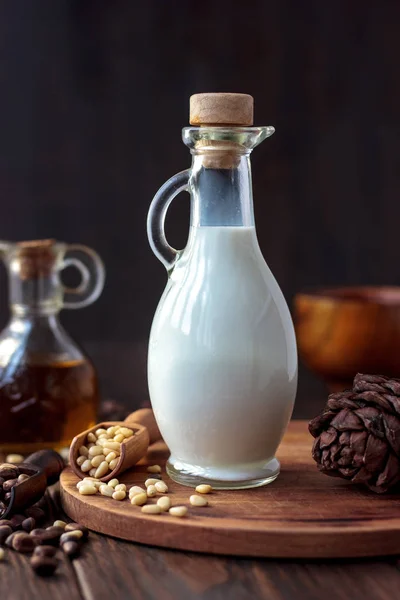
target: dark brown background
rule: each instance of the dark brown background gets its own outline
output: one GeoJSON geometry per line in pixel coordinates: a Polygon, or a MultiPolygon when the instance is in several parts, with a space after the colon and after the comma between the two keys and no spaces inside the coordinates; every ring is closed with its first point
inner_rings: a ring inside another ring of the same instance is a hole
{"type": "MultiPolygon", "coordinates": [[[[0,1],[0,188],[1,200],[0,237],[13,240],[47,237],[88,244],[101,253],[108,270],[107,284],[101,299],[89,309],[62,314],[66,327],[90,351],[100,371],[104,393],[134,405],[147,399],[145,352],[152,316],[166,281],[166,274],[149,249],[144,222],[151,198],[166,178],[189,165],[190,156],[180,140],[180,128],[187,125],[189,95],[200,91],[241,91],[255,95],[256,124],[273,124],[278,132],[253,155],[255,209],[261,249],[289,301],[298,289],[319,284],[400,283],[399,252],[399,95],[400,5],[397,1],[238,1],[83,0],[0,1]]],[[[297,415],[309,414],[323,403],[323,386],[302,372],[297,415]]],[[[184,246],[188,223],[188,199],[183,195],[171,210],[168,228],[171,243],[184,246]]],[[[0,281],[2,323],[7,318],[4,272],[0,281]]]]}

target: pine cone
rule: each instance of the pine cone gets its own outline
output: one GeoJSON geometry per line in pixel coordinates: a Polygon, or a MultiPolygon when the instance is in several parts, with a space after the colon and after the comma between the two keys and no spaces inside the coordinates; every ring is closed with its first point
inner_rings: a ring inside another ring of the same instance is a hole
{"type": "Polygon", "coordinates": [[[341,477],[353,482],[367,485],[370,490],[379,493],[384,493],[400,481],[400,379],[392,379],[382,376],[357,374],[354,380],[353,389],[329,395],[326,409],[309,423],[309,430],[315,439],[312,451],[312,455],[320,471],[328,475],[341,477]]]}

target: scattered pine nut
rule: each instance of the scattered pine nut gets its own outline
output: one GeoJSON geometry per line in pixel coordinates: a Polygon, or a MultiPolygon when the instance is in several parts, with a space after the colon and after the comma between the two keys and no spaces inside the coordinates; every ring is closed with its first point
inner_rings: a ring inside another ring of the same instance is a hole
{"type": "Polygon", "coordinates": [[[88,456],[88,448],[84,445],[79,448],[79,454],[82,456],[88,456]]]}
{"type": "Polygon", "coordinates": [[[4,560],[5,556],[5,552],[3,548],[0,548],[0,561],[4,560]]]}
{"type": "Polygon", "coordinates": [[[91,461],[88,459],[86,459],[81,466],[81,471],[85,473],[90,471],[91,467],[92,469],[91,461]]]}
{"type": "Polygon", "coordinates": [[[24,456],[20,454],[8,454],[6,458],[6,463],[9,463],[14,465],[22,463],[24,460],[24,456]]]}
{"type": "Polygon", "coordinates": [[[150,486],[150,485],[154,485],[160,481],[160,480],[152,478],[150,478],[145,481],[145,486],[146,488],[150,486]]]}
{"type": "Polygon", "coordinates": [[[147,472],[150,473],[161,473],[162,471],[160,465],[152,465],[147,467],[147,472]]]}
{"type": "Polygon", "coordinates": [[[153,497],[157,495],[157,491],[154,485],[149,485],[147,488],[147,496],[149,497],[153,497]]]}
{"type": "Polygon", "coordinates": [[[132,486],[129,490],[129,497],[131,497],[135,495],[135,494],[146,493],[144,489],[139,486],[132,486]]]}
{"type": "Polygon", "coordinates": [[[171,507],[169,510],[169,514],[171,514],[173,516],[179,517],[183,517],[187,515],[188,510],[186,506],[174,506],[176,507],[171,507]]]}
{"type": "Polygon", "coordinates": [[[87,460],[85,456],[81,455],[77,458],[76,463],[78,466],[82,466],[85,461],[87,460]]]}
{"type": "Polygon", "coordinates": [[[168,491],[168,487],[165,482],[161,481],[157,481],[154,485],[155,489],[160,493],[167,493],[168,491]]]}
{"type": "Polygon", "coordinates": [[[117,467],[119,460],[119,458],[116,458],[114,459],[108,463],[111,470],[111,471],[115,469],[117,467]]]}
{"type": "Polygon", "coordinates": [[[121,491],[121,490],[125,492],[126,492],[126,485],[124,484],[117,484],[114,489],[116,490],[114,491],[121,491]]]}
{"type": "Polygon", "coordinates": [[[207,494],[211,492],[212,490],[212,489],[211,485],[207,484],[199,484],[195,489],[196,492],[202,494],[207,494]]]}
{"type": "Polygon", "coordinates": [[[114,488],[115,488],[115,486],[119,484],[119,480],[116,478],[112,479],[108,482],[108,485],[114,488]]]}
{"type": "Polygon", "coordinates": [[[200,496],[195,494],[190,496],[190,502],[193,506],[202,507],[206,506],[208,505],[208,501],[204,496],[200,496]]]}
{"type": "Polygon", "coordinates": [[[83,495],[93,495],[97,493],[97,488],[92,485],[89,484],[89,483],[85,483],[79,487],[79,493],[83,495]]]}
{"type": "Polygon", "coordinates": [[[101,494],[108,497],[112,497],[114,493],[114,489],[112,486],[105,484],[101,486],[100,486],[99,490],[101,494]]]}
{"type": "Polygon", "coordinates": [[[54,527],[60,527],[65,528],[67,524],[67,523],[61,520],[55,520],[53,524],[54,527]]]}
{"type": "Polygon", "coordinates": [[[157,501],[157,504],[162,510],[164,512],[168,511],[170,509],[172,502],[171,504],[171,499],[167,496],[162,496],[164,497],[160,497],[157,501]]]}
{"type": "Polygon", "coordinates": [[[141,512],[148,514],[159,514],[163,511],[162,510],[160,506],[156,504],[149,504],[151,505],[146,505],[142,506],[141,512]]]}
{"type": "Polygon", "coordinates": [[[130,497],[132,506],[133,505],[141,506],[147,503],[147,496],[146,492],[142,491],[141,493],[134,494],[134,495],[130,497]]]}
{"type": "Polygon", "coordinates": [[[112,494],[112,498],[115,500],[120,501],[126,498],[126,492],[122,490],[118,490],[120,491],[116,491],[112,494]]]}
{"type": "Polygon", "coordinates": [[[102,477],[108,472],[109,468],[109,467],[108,463],[104,460],[97,469],[95,473],[95,477],[100,479],[102,477]]]}
{"type": "Polygon", "coordinates": [[[75,537],[73,538],[79,539],[83,537],[83,531],[79,530],[72,530],[67,532],[68,537],[75,537]]]}

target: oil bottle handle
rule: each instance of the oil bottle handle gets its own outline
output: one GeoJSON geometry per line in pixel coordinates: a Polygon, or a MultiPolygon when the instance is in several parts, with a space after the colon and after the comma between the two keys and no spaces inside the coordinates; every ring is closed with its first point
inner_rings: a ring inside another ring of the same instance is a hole
{"type": "Polygon", "coordinates": [[[71,253],[74,255],[64,259],[62,265],[62,269],[72,266],[76,267],[79,271],[81,275],[81,282],[76,288],[64,287],[64,296],[63,307],[69,309],[77,309],[85,307],[91,304],[97,300],[103,290],[105,279],[105,270],[103,262],[97,253],[89,247],[78,244],[71,244],[66,246],[66,253],[71,253]]]}
{"type": "Polygon", "coordinates": [[[164,227],[167,210],[173,199],[182,191],[189,191],[190,168],[171,177],[158,191],[154,197],[149,210],[147,221],[147,233],[150,245],[155,255],[164,265],[168,271],[172,270],[181,253],[169,245],[166,239],[164,227]]]}

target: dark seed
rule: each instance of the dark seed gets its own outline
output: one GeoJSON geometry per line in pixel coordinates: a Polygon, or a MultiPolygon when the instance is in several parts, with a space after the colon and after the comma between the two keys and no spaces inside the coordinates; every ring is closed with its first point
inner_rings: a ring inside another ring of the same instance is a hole
{"type": "Polygon", "coordinates": [[[52,575],[55,571],[57,567],[58,563],[56,558],[44,556],[38,556],[36,555],[31,558],[30,562],[31,566],[35,573],[41,576],[48,576],[52,575]]]}
{"type": "Polygon", "coordinates": [[[12,548],[13,546],[13,541],[15,537],[21,535],[25,535],[21,532],[19,531],[11,533],[7,538],[6,538],[4,543],[7,547],[12,548]]]}
{"type": "Polygon", "coordinates": [[[6,494],[5,492],[4,499],[5,503],[8,504],[8,503],[11,498],[11,492],[7,492],[6,494]]]}
{"type": "Polygon", "coordinates": [[[10,520],[14,529],[20,529],[23,521],[25,520],[25,516],[20,514],[15,514],[10,520]]]}
{"type": "Polygon", "coordinates": [[[7,509],[7,505],[2,501],[0,501],[0,515],[5,513],[6,509],[7,509]]]}
{"type": "Polygon", "coordinates": [[[4,483],[5,479],[4,477],[0,477],[0,485],[2,485],[4,483]]]}
{"type": "Polygon", "coordinates": [[[7,525],[0,525],[0,545],[3,545],[10,534],[11,535],[13,532],[13,528],[7,525]]]}
{"type": "Polygon", "coordinates": [[[67,556],[73,557],[78,555],[80,550],[80,545],[78,542],[70,540],[72,541],[70,541],[65,542],[62,546],[62,548],[64,552],[67,556]]]}
{"type": "Polygon", "coordinates": [[[32,536],[37,546],[38,545],[58,545],[59,541],[62,531],[60,533],[61,528],[54,527],[50,529],[44,530],[43,529],[41,533],[37,533],[36,534],[37,530],[33,530],[30,535],[32,536]]]}
{"type": "Polygon", "coordinates": [[[41,545],[40,546],[36,546],[33,553],[35,556],[39,556],[54,557],[57,551],[57,547],[41,545]]]}
{"type": "Polygon", "coordinates": [[[87,538],[89,534],[89,529],[84,526],[77,523],[68,523],[65,528],[65,532],[70,531],[78,530],[82,531],[83,535],[84,536],[80,539],[85,539],[87,538]]]}
{"type": "Polygon", "coordinates": [[[13,479],[18,477],[19,473],[19,469],[17,467],[13,467],[8,465],[0,465],[0,477],[1,477],[5,480],[13,479]]]}
{"type": "Polygon", "coordinates": [[[23,553],[28,553],[32,552],[35,546],[34,539],[30,536],[21,532],[20,534],[15,536],[12,540],[12,548],[18,552],[23,553]]]}
{"type": "Polygon", "coordinates": [[[34,518],[33,517],[29,517],[25,519],[24,520],[21,524],[22,529],[28,532],[32,531],[35,527],[36,523],[34,518]]]}
{"type": "Polygon", "coordinates": [[[3,487],[4,492],[8,492],[18,483],[18,479],[16,478],[12,479],[10,479],[4,482],[3,487]]]}
{"type": "Polygon", "coordinates": [[[30,517],[34,518],[37,522],[39,522],[44,519],[45,515],[45,513],[41,508],[34,506],[33,507],[27,508],[25,512],[26,517],[30,517]]]}
{"type": "MultiPolygon", "coordinates": [[[[74,531],[69,531],[64,533],[63,533],[60,538],[60,544],[63,544],[70,541],[80,541],[84,538],[82,537],[84,536],[80,537],[74,535],[74,531]]],[[[81,531],[79,530],[74,530],[77,531],[81,531]]]]}
{"type": "Polygon", "coordinates": [[[6,519],[0,519],[0,526],[4,526],[5,525],[9,526],[13,529],[14,529],[13,525],[11,521],[12,520],[6,519]]]}

